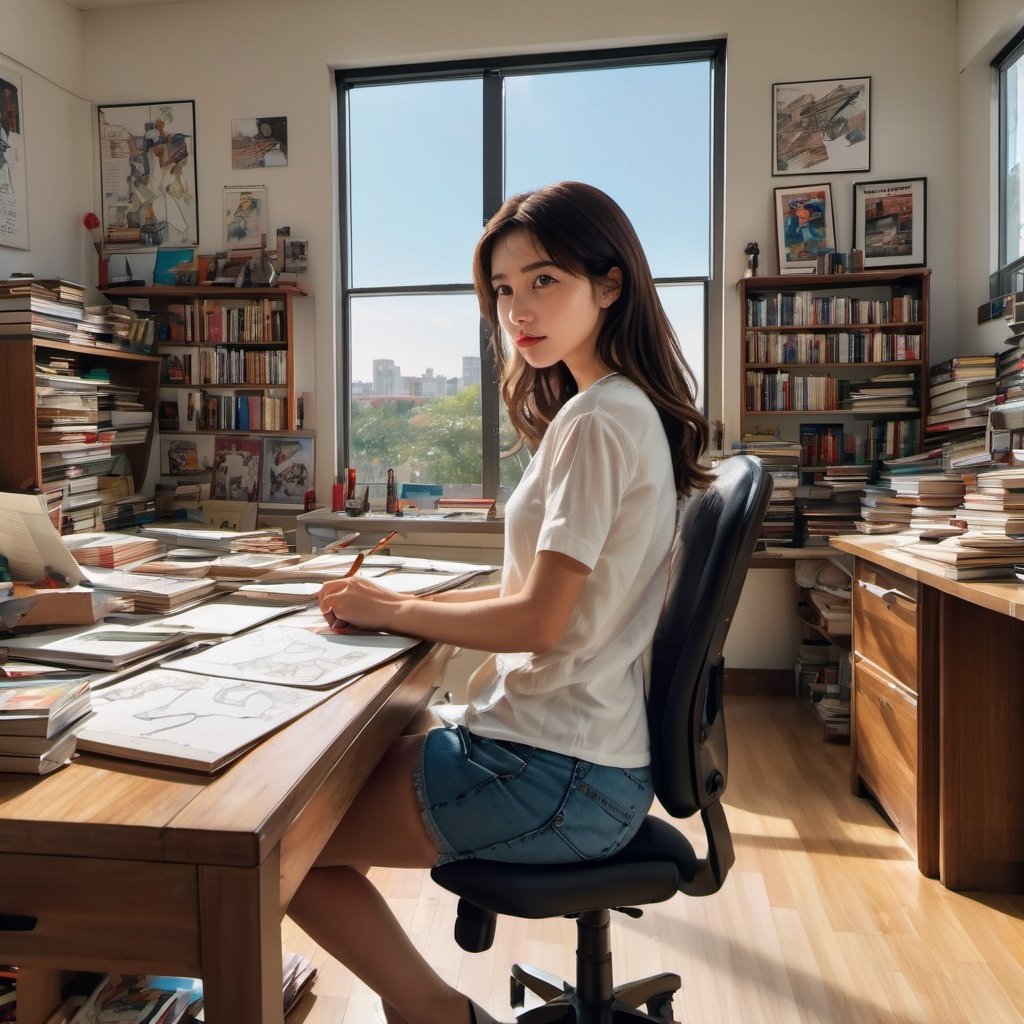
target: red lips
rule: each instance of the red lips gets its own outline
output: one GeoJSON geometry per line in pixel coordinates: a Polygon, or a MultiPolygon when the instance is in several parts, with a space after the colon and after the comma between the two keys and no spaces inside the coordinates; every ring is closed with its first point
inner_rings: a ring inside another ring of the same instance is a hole
{"type": "Polygon", "coordinates": [[[543,336],[534,336],[523,333],[520,333],[515,340],[515,344],[521,348],[529,348],[543,340],[543,336]]]}

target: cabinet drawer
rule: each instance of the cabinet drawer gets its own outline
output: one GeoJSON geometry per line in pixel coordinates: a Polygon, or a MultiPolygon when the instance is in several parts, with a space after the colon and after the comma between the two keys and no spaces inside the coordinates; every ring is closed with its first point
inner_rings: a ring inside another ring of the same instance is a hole
{"type": "Polygon", "coordinates": [[[101,971],[129,963],[133,970],[198,975],[202,968],[197,923],[198,894],[195,868],[184,865],[0,853],[0,914],[35,921],[24,931],[8,925],[11,918],[0,918],[0,962],[32,966],[63,967],[101,971]],[[140,905],[148,908],[145,915],[138,914],[140,905]]]}
{"type": "Polygon", "coordinates": [[[915,696],[903,687],[884,678],[863,660],[856,660],[854,667],[854,702],[853,707],[856,759],[855,771],[872,792],[909,845],[916,850],[917,844],[918,747],[917,704],[915,696]]]}
{"type": "Polygon", "coordinates": [[[869,661],[916,694],[918,688],[918,583],[877,566],[858,561],[853,596],[853,631],[856,656],[869,661]]]}

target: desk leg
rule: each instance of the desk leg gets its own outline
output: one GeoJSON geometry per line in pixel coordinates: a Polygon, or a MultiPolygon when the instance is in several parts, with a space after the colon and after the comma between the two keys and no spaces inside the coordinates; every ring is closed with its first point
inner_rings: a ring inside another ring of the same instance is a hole
{"type": "Polygon", "coordinates": [[[206,867],[200,869],[200,908],[205,1020],[210,1024],[230,1024],[241,1021],[251,1024],[283,1024],[282,964],[279,851],[275,849],[257,869],[206,867]]]}
{"type": "Polygon", "coordinates": [[[63,975],[60,970],[40,968],[20,968],[17,986],[17,1009],[18,1021],[22,1024],[43,1024],[61,1002],[61,991],[63,975]]]}

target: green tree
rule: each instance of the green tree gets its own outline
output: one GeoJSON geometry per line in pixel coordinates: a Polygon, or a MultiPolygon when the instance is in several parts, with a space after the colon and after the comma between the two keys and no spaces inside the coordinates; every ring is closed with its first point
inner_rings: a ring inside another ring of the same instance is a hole
{"type": "Polygon", "coordinates": [[[354,401],[351,411],[350,451],[360,481],[376,482],[383,471],[382,467],[402,465],[409,459],[414,433],[410,418],[421,403],[414,399],[399,399],[374,402],[354,401]]]}
{"type": "Polygon", "coordinates": [[[410,420],[412,431],[411,457],[410,462],[420,468],[424,482],[443,484],[480,484],[482,479],[482,423],[480,386],[474,386],[455,395],[433,400],[415,411],[410,420]]]}

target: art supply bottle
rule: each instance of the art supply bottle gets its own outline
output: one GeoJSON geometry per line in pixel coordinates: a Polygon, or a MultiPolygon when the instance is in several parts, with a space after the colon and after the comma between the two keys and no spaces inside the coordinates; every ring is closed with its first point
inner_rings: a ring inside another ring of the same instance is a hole
{"type": "Polygon", "coordinates": [[[356,500],[356,467],[348,467],[347,472],[347,485],[346,500],[356,500]]]}
{"type": "Polygon", "coordinates": [[[390,468],[387,471],[386,508],[385,509],[387,515],[395,515],[398,511],[397,489],[394,469],[390,468]]]}
{"type": "Polygon", "coordinates": [[[335,480],[332,486],[331,499],[331,508],[333,512],[339,512],[344,511],[345,505],[345,485],[342,483],[340,475],[335,480]]]}

